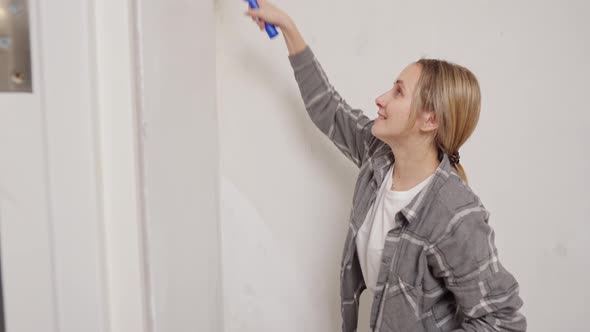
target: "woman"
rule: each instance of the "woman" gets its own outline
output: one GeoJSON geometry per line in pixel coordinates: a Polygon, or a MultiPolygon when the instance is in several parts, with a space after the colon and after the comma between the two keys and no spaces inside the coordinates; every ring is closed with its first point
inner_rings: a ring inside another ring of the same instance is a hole
{"type": "Polygon", "coordinates": [[[480,108],[480,91],[476,77],[466,68],[442,60],[420,59],[404,68],[391,88],[375,100],[379,116],[371,121],[361,110],[353,109],[342,99],[329,82],[312,50],[304,41],[291,18],[284,12],[265,0],[259,0],[260,9],[245,12],[264,30],[264,22],[276,25],[282,32],[289,51],[289,59],[306,108],[312,121],[360,170],[354,192],[348,232],[342,256],[340,285],[342,324],[342,331],[356,331],[360,294],[367,288],[374,294],[370,322],[370,331],[526,331],[527,320],[519,311],[523,304],[519,294],[519,285],[511,273],[500,263],[494,241],[494,230],[488,225],[489,213],[467,183],[466,175],[459,161],[459,149],[473,132],[478,121],[480,108]]]}

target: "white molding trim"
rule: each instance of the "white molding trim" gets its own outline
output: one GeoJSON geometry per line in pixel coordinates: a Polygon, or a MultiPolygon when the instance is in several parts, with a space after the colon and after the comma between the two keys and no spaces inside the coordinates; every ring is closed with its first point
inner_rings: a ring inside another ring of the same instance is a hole
{"type": "Polygon", "coordinates": [[[138,90],[140,86],[137,81],[139,73],[136,54],[134,2],[117,0],[95,0],[96,52],[97,103],[99,118],[97,124],[100,143],[100,157],[102,180],[102,199],[104,215],[104,247],[106,256],[107,288],[109,303],[109,332],[151,332],[149,290],[149,277],[146,264],[148,260],[146,256],[145,229],[143,219],[142,188],[140,157],[138,145],[138,90]]]}

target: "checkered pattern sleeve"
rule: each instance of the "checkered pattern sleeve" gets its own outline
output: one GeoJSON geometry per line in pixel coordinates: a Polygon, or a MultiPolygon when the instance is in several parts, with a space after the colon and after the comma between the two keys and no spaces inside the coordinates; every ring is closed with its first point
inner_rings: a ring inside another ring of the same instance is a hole
{"type": "Polygon", "coordinates": [[[305,49],[288,57],[294,71],[294,75],[307,111],[312,121],[336,146],[345,156],[359,167],[361,167],[365,153],[368,148],[368,143],[372,136],[371,127],[374,122],[365,115],[362,110],[352,108],[338,93],[331,84],[308,44],[305,49]]]}

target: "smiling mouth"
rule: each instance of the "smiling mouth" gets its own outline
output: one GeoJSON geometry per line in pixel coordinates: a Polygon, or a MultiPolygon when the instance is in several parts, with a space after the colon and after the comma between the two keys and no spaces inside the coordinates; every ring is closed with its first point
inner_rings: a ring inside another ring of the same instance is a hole
{"type": "Polygon", "coordinates": [[[379,113],[378,114],[378,118],[381,119],[388,119],[379,113]]]}

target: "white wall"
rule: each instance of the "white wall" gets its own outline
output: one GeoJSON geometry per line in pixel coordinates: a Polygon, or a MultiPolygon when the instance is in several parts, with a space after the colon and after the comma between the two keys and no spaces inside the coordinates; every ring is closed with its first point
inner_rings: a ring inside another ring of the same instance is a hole
{"type": "MultiPolygon", "coordinates": [[[[485,1],[367,1],[363,2],[275,0],[276,4],[292,16],[338,91],[350,103],[365,110],[368,117],[376,117],[375,98],[388,88],[403,67],[422,56],[447,59],[470,68],[478,76],[482,91],[482,112],[477,130],[460,152],[471,184],[491,212],[491,223],[496,231],[496,240],[503,263],[519,279],[530,331],[584,331],[590,310],[586,302],[590,294],[583,281],[590,278],[588,259],[590,196],[587,190],[590,167],[585,131],[590,124],[590,110],[585,97],[590,75],[590,23],[585,19],[590,9],[588,2],[485,1]]],[[[221,209],[224,297],[226,331],[328,331],[340,329],[338,268],[357,171],[311,123],[301,102],[282,36],[271,41],[243,13],[247,5],[228,0],[217,1],[217,56],[218,104],[221,151],[221,209]]],[[[367,331],[371,296],[362,294],[360,331],[367,331]]]]}
{"type": "Polygon", "coordinates": [[[216,103],[214,10],[212,1],[148,0],[138,2],[139,7],[137,12],[141,63],[141,80],[140,119],[142,130],[140,146],[147,236],[147,244],[153,325],[153,331],[222,331],[221,274],[218,204],[219,178],[219,154],[216,103]]]}
{"type": "Polygon", "coordinates": [[[105,266],[100,205],[100,180],[98,174],[100,163],[96,149],[97,143],[94,68],[93,10],[86,1],[55,1],[50,4],[31,0],[29,4],[33,93],[0,93],[0,152],[0,219],[3,284],[5,300],[6,328],[8,332],[48,331],[104,331],[108,326],[108,311],[105,287],[105,266]]]}
{"type": "Polygon", "coordinates": [[[113,332],[134,331],[144,331],[151,332],[150,293],[150,286],[148,278],[145,221],[142,214],[143,209],[142,194],[143,184],[139,169],[140,162],[138,113],[139,109],[137,99],[140,92],[137,81],[137,68],[138,63],[133,21],[134,1],[101,0],[90,2],[90,25],[93,29],[91,38],[94,46],[90,55],[94,65],[91,77],[95,83],[94,87],[96,114],[94,121],[97,133],[96,152],[99,165],[97,176],[100,184],[99,191],[100,196],[99,209],[103,239],[102,254],[104,258],[106,304],[108,311],[106,329],[113,332]]]}
{"type": "MultiPolygon", "coordinates": [[[[243,13],[247,3],[224,0],[213,2],[114,0],[88,1],[59,0],[51,2],[31,1],[31,40],[34,81],[33,94],[0,94],[0,244],[8,331],[126,331],[335,331],[340,328],[339,265],[357,169],[311,124],[300,98],[281,35],[271,42],[243,13]]],[[[351,103],[375,117],[374,98],[388,88],[403,66],[423,55],[455,61],[473,70],[482,86],[483,106],[479,127],[460,153],[472,185],[490,211],[501,259],[520,281],[530,331],[583,331],[589,310],[585,300],[590,294],[582,282],[590,278],[588,251],[590,196],[585,189],[590,163],[583,133],[590,123],[585,95],[590,68],[590,23],[584,20],[590,8],[586,2],[407,2],[369,1],[360,6],[355,3],[276,0],[295,20],[338,91],[351,103]]],[[[367,331],[370,296],[362,296],[360,331],[367,331]]]]}
{"type": "Polygon", "coordinates": [[[84,332],[220,331],[222,323],[217,191],[218,186],[215,111],[214,32],[208,28],[214,25],[213,3],[189,3],[182,1],[59,0],[50,2],[31,1],[31,40],[34,86],[33,94],[0,94],[0,218],[2,266],[7,332],[84,332]]]}

